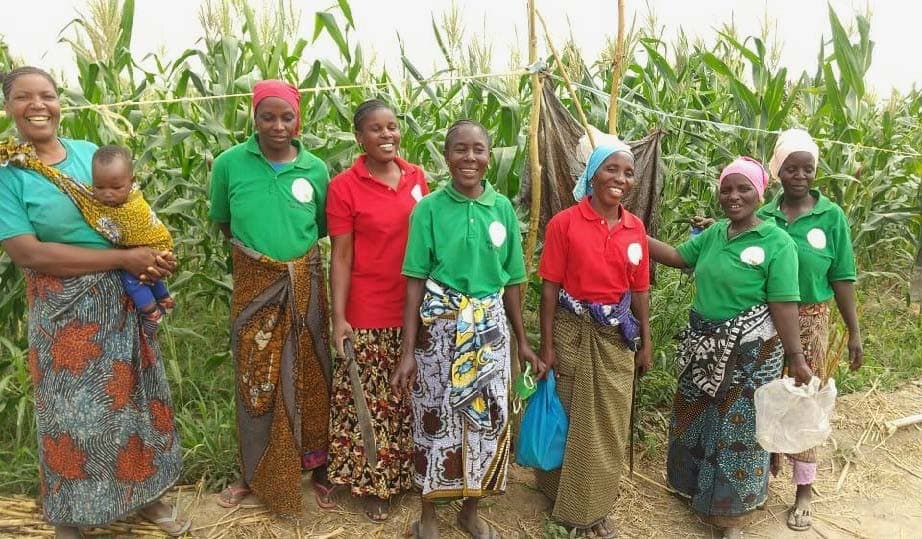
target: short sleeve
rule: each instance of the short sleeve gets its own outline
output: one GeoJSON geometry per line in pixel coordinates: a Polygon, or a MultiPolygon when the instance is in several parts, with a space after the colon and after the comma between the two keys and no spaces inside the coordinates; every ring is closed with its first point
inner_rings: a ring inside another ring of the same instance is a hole
{"type": "Polygon", "coordinates": [[[407,245],[401,273],[406,276],[422,279],[428,278],[432,270],[433,262],[432,222],[431,215],[427,204],[420,202],[411,213],[407,245]]]}
{"type": "Polygon", "coordinates": [[[771,302],[800,302],[800,293],[798,281],[798,261],[796,244],[792,240],[788,239],[771,260],[768,267],[766,283],[766,301],[771,302]]]}
{"type": "Polygon", "coordinates": [[[231,219],[229,197],[229,180],[227,166],[224,159],[219,156],[215,160],[212,167],[209,198],[210,202],[209,216],[211,220],[220,223],[229,223],[231,219]]]}
{"type": "Polygon", "coordinates": [[[22,235],[35,235],[36,233],[28,217],[22,197],[21,182],[12,172],[0,171],[0,241],[22,235]]]}
{"type": "Polygon", "coordinates": [[[650,267],[649,244],[645,229],[642,227],[640,243],[642,256],[640,261],[635,270],[631,272],[629,285],[632,292],[647,292],[650,288],[650,267]]]}
{"type": "Polygon", "coordinates": [[[327,235],[327,222],[326,209],[327,193],[330,180],[328,168],[323,161],[317,158],[317,169],[316,173],[312,175],[312,182],[315,190],[316,210],[316,222],[318,238],[322,238],[327,235]]]}
{"type": "Polygon", "coordinates": [[[519,222],[511,203],[507,200],[503,200],[504,211],[509,241],[507,245],[506,259],[504,262],[504,268],[509,277],[506,284],[509,285],[519,284],[526,281],[527,276],[525,271],[522,241],[519,222]]]}
{"type": "Polygon", "coordinates": [[[843,281],[855,281],[857,276],[853,250],[848,223],[843,212],[837,208],[837,222],[835,226],[834,243],[834,258],[826,276],[830,282],[843,281]]]}
{"type": "Polygon", "coordinates": [[[559,213],[549,220],[545,233],[544,245],[539,263],[538,273],[541,278],[558,284],[563,283],[568,257],[568,237],[564,222],[564,214],[559,213]]]}
{"type": "Polygon", "coordinates": [[[354,228],[354,221],[355,217],[354,208],[354,201],[347,184],[349,180],[348,172],[337,177],[330,183],[326,205],[326,209],[328,229],[331,236],[337,236],[352,233],[354,228]]]}
{"type": "Polygon", "coordinates": [[[723,228],[715,223],[700,233],[694,236],[690,239],[677,246],[676,249],[683,260],[690,267],[694,267],[697,262],[705,244],[712,234],[718,233],[717,229],[723,228]]]}

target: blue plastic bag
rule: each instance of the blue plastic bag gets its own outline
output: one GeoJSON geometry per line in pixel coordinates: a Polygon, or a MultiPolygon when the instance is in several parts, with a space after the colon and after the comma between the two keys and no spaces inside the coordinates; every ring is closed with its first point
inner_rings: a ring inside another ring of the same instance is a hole
{"type": "Polygon", "coordinates": [[[553,370],[549,370],[546,377],[538,382],[538,386],[534,394],[528,399],[526,409],[521,424],[516,457],[517,464],[546,471],[556,470],[562,466],[565,451],[568,427],[568,418],[556,391],[556,383],[553,370]]]}

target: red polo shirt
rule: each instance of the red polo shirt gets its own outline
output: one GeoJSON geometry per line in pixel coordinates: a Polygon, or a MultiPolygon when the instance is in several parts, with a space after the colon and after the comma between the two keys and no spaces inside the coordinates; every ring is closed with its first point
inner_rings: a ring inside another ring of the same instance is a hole
{"type": "Polygon", "coordinates": [[[544,279],[561,284],[566,291],[578,300],[610,304],[619,302],[625,291],[641,292],[648,291],[650,282],[648,242],[644,224],[640,219],[622,207],[620,221],[610,230],[606,221],[591,207],[589,196],[585,198],[576,205],[559,212],[549,221],[545,234],[545,242],[539,265],[539,275],[544,279]]]}
{"type": "Polygon", "coordinates": [[[346,319],[355,328],[381,328],[402,326],[402,312],[405,299],[406,278],[400,273],[407,242],[410,215],[417,202],[429,192],[423,169],[398,158],[394,159],[403,171],[397,189],[391,188],[370,174],[365,164],[366,157],[362,154],[353,166],[335,177],[330,183],[326,207],[329,236],[353,233],[353,256],[349,296],[346,309],[346,319]]]}

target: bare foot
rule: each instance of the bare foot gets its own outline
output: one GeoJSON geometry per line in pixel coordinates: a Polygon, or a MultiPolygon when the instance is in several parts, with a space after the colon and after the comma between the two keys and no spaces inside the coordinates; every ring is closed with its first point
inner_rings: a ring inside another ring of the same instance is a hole
{"type": "Polygon", "coordinates": [[[470,535],[473,539],[499,539],[499,533],[478,515],[477,506],[478,499],[466,499],[463,504],[458,517],[458,524],[461,529],[470,535]]]}
{"type": "Polygon", "coordinates": [[[743,533],[742,528],[736,527],[731,527],[723,529],[723,539],[743,539],[743,533]]]}

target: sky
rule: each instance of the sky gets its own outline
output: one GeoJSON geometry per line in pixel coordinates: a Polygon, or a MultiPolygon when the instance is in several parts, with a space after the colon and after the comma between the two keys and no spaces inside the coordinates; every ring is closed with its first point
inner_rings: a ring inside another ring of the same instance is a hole
{"type": "MultiPolygon", "coordinates": [[[[821,36],[830,37],[826,0],[626,0],[628,19],[641,24],[651,9],[668,40],[680,27],[689,35],[710,40],[723,23],[733,21],[742,35],[758,35],[766,21],[776,27],[781,49],[780,62],[793,74],[815,70],[821,36]]],[[[874,58],[868,78],[876,94],[886,97],[893,88],[903,92],[922,82],[922,64],[917,57],[922,45],[922,32],[917,25],[922,15],[922,3],[912,0],[829,0],[845,25],[850,25],[854,13],[871,9],[871,38],[875,43],[874,58]]],[[[396,66],[399,62],[398,32],[413,63],[427,74],[439,65],[441,57],[430,25],[433,16],[438,20],[451,4],[451,0],[350,0],[357,29],[353,37],[362,44],[367,57],[372,51],[378,65],[396,66]]],[[[72,75],[73,58],[68,47],[59,43],[61,29],[86,8],[86,0],[6,0],[0,20],[0,31],[14,55],[36,65],[72,75]]],[[[192,45],[202,35],[198,14],[202,0],[136,0],[135,28],[132,48],[136,58],[163,49],[170,58],[192,45]]],[[[617,29],[616,0],[536,0],[558,47],[571,34],[585,57],[594,58],[617,29]]],[[[495,71],[507,70],[511,50],[517,48],[527,60],[526,0],[458,0],[467,35],[488,35],[494,47],[495,71]]],[[[305,38],[312,37],[314,12],[335,4],[334,0],[289,0],[302,11],[301,27],[305,38]]],[[[333,56],[332,47],[326,40],[308,48],[309,56],[333,56]]],[[[257,9],[271,0],[249,0],[257,9]]],[[[541,42],[541,54],[547,53],[541,42]]]]}

